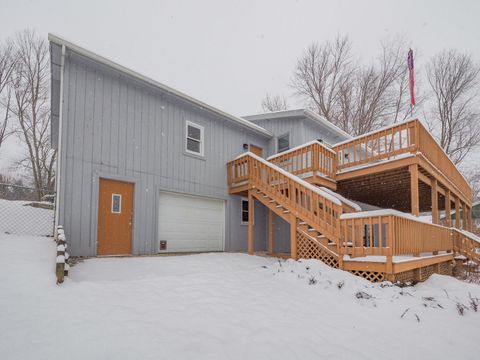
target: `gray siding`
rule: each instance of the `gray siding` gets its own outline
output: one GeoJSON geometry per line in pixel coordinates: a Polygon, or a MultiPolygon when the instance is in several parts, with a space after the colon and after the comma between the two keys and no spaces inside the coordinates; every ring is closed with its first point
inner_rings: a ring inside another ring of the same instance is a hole
{"type": "Polygon", "coordinates": [[[270,131],[275,136],[269,141],[267,151],[267,156],[271,156],[277,152],[277,138],[287,133],[291,134],[290,135],[290,147],[298,146],[304,143],[305,132],[303,125],[303,120],[300,118],[283,118],[279,119],[269,120],[271,119],[255,121],[255,125],[256,124],[270,131]]]}
{"type": "Polygon", "coordinates": [[[338,133],[334,133],[325,126],[314,122],[306,118],[303,122],[303,127],[304,133],[303,138],[303,142],[307,142],[309,141],[322,139],[326,143],[330,145],[334,145],[336,143],[346,140],[346,136],[339,135],[338,133]]]}
{"type": "MultiPolygon", "coordinates": [[[[226,179],[226,162],[243,153],[243,143],[254,143],[267,149],[268,139],[183,100],[169,95],[98,63],[67,50],[64,72],[61,169],[59,223],[64,226],[72,255],[92,256],[96,254],[98,183],[100,177],[129,181],[135,183],[133,246],[133,254],[148,254],[157,252],[157,240],[156,217],[158,194],[161,190],[212,197],[225,200],[226,204],[225,250],[230,251],[246,251],[246,227],[240,224],[240,197],[228,195],[226,179]],[[185,123],[186,119],[205,127],[205,157],[201,159],[184,154],[185,123]]],[[[265,250],[265,208],[256,203],[255,226],[256,250],[265,250]]],[[[57,57],[60,47],[52,47],[52,59],[57,57]]],[[[54,72],[52,82],[58,80],[54,72]]]]}

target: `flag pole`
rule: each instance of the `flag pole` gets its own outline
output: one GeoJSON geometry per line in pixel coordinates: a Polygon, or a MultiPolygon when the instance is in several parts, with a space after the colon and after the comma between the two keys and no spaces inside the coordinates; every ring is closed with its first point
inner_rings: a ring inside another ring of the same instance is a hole
{"type": "Polygon", "coordinates": [[[413,109],[415,105],[414,86],[414,67],[413,50],[409,49],[407,57],[407,63],[409,74],[409,79],[410,99],[411,97],[410,106],[410,117],[413,117],[413,109]]]}

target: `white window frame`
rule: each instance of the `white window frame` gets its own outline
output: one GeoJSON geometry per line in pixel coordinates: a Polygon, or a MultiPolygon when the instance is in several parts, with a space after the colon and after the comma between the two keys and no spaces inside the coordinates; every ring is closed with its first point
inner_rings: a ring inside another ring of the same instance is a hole
{"type": "Polygon", "coordinates": [[[288,132],[284,134],[277,137],[277,153],[279,153],[290,150],[291,149],[291,145],[290,132],[288,132]],[[279,146],[279,139],[284,137],[288,137],[288,149],[287,149],[280,151],[279,146]]]}
{"type": "MultiPolygon", "coordinates": [[[[243,221],[243,211],[244,213],[243,206],[243,202],[245,202],[248,204],[249,201],[248,198],[244,197],[241,197],[240,204],[240,209],[241,225],[248,225],[248,221],[243,221]]],[[[247,207],[247,211],[249,219],[250,219],[250,215],[251,216],[248,208],[247,207]]],[[[254,221],[254,219],[251,220],[254,221]]]]}
{"type": "Polygon", "coordinates": [[[112,193],[111,202],[111,213],[118,214],[120,214],[122,211],[122,194],[112,193]],[[118,196],[119,198],[119,211],[114,211],[113,207],[114,203],[114,200],[113,200],[115,196],[118,196]]]}
{"type": "Polygon", "coordinates": [[[193,154],[194,155],[203,157],[204,155],[204,127],[200,125],[187,120],[186,122],[185,131],[185,152],[189,154],[193,154]],[[200,130],[200,140],[198,140],[193,138],[189,138],[188,133],[188,128],[189,126],[194,127],[200,130]],[[200,152],[196,152],[188,149],[188,139],[190,139],[194,141],[199,141],[200,145],[200,152]]]}

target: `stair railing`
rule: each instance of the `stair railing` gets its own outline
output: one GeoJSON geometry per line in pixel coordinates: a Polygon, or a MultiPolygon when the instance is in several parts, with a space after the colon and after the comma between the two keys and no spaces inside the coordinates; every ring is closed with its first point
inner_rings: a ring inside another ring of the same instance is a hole
{"type": "Polygon", "coordinates": [[[339,227],[338,219],[342,213],[342,204],[338,199],[290,173],[252,153],[246,153],[241,156],[227,163],[228,179],[229,185],[234,187],[243,185],[246,181],[252,187],[259,189],[279,204],[287,209],[296,216],[310,225],[333,241],[337,242],[339,227]]]}

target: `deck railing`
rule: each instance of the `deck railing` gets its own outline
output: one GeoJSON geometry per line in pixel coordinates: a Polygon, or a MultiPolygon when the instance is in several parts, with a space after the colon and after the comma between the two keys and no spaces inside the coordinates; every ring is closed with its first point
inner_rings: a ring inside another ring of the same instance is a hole
{"type": "Polygon", "coordinates": [[[464,232],[454,228],[452,228],[453,233],[454,245],[454,249],[457,254],[462,255],[475,262],[480,265],[480,243],[476,240],[470,235],[464,232]]]}
{"type": "Polygon", "coordinates": [[[382,160],[392,158],[401,154],[417,152],[417,121],[413,120],[359,136],[354,138],[334,145],[333,148],[337,154],[337,168],[340,170],[364,164],[382,160]]]}
{"type": "Polygon", "coordinates": [[[334,151],[328,148],[317,141],[313,141],[304,145],[304,146],[292,149],[270,157],[267,159],[272,163],[295,175],[307,174],[318,175],[325,176],[331,179],[335,179],[336,171],[336,155],[334,151]]]}
{"type": "Polygon", "coordinates": [[[418,128],[418,135],[419,139],[418,144],[418,151],[422,153],[428,160],[458,187],[465,197],[469,200],[472,198],[472,190],[466,179],[462,175],[459,171],[456,166],[446,154],[429,132],[421,123],[420,121],[416,120],[418,128]]]}
{"type": "Polygon", "coordinates": [[[260,190],[292,213],[297,217],[323,233],[333,240],[338,239],[338,219],[342,211],[341,203],[322,191],[318,188],[279,168],[275,165],[248,152],[247,154],[227,163],[228,181],[230,188],[241,186],[248,182],[249,185],[260,190]]]}
{"type": "Polygon", "coordinates": [[[449,179],[454,183],[467,199],[471,199],[471,189],[467,182],[450,159],[428,131],[418,119],[414,119],[357,137],[334,145],[333,148],[337,155],[337,169],[342,170],[365,164],[387,159],[393,159],[403,154],[415,154],[419,152],[449,179]]]}
{"type": "Polygon", "coordinates": [[[383,255],[383,256],[404,255],[417,255],[424,253],[452,250],[453,246],[453,240],[450,228],[423,222],[416,220],[393,214],[386,214],[384,215],[377,215],[357,217],[348,217],[340,219],[340,234],[341,238],[340,245],[342,249],[342,253],[354,256],[383,255]]]}

